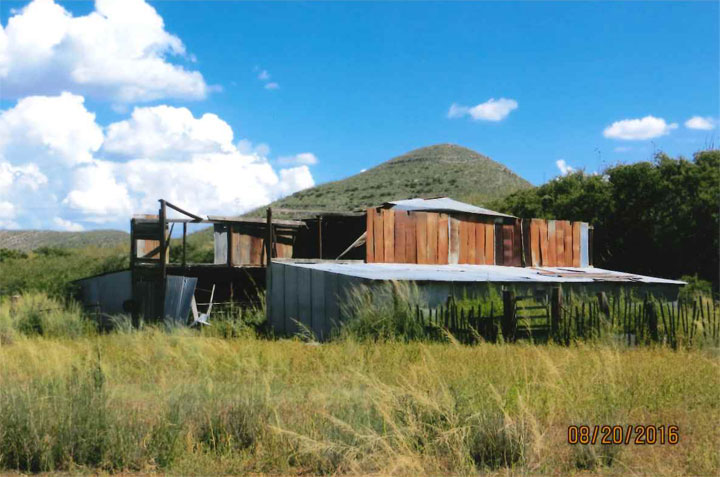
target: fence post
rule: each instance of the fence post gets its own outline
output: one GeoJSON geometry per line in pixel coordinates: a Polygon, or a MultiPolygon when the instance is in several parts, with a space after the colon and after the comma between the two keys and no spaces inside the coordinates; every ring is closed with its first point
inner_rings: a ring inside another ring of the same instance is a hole
{"type": "Polygon", "coordinates": [[[656,310],[654,304],[650,299],[646,298],[645,305],[646,310],[648,319],[648,323],[650,338],[653,342],[658,342],[659,340],[657,311],[656,310]]]}
{"type": "Polygon", "coordinates": [[[513,291],[505,290],[503,292],[503,314],[502,331],[504,340],[510,342],[515,342],[515,333],[517,325],[515,294],[513,291]]]}
{"type": "Polygon", "coordinates": [[[561,318],[562,296],[562,290],[560,286],[554,287],[551,291],[551,334],[553,338],[557,337],[559,329],[559,325],[561,318]]]}

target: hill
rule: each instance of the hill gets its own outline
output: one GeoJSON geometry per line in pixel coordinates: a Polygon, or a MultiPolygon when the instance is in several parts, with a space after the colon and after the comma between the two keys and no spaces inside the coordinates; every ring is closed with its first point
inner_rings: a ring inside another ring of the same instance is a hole
{"type": "MultiPolygon", "coordinates": [[[[272,203],[270,207],[309,210],[333,210],[338,211],[362,209],[391,200],[415,197],[447,196],[481,205],[500,199],[517,190],[531,188],[531,184],[501,164],[468,148],[450,144],[441,144],[420,148],[391,159],[373,168],[342,180],[327,183],[301,191],[272,203]]],[[[264,209],[255,211],[248,215],[259,215],[264,209]]]]}
{"type": "Polygon", "coordinates": [[[116,230],[98,230],[79,232],[68,232],[37,230],[0,230],[0,248],[28,251],[43,247],[72,248],[81,248],[89,246],[102,247],[112,247],[129,244],[129,234],[125,232],[116,230]]]}

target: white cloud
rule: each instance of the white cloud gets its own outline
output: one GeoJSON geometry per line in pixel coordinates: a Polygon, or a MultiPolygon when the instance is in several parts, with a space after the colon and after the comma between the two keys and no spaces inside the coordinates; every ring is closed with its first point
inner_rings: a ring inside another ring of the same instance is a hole
{"type": "Polygon", "coordinates": [[[670,131],[678,127],[677,123],[672,123],[668,124],[664,119],[649,115],[640,119],[626,119],[614,122],[603,131],[603,135],[607,138],[626,140],[645,140],[654,138],[669,134],[670,131]]]}
{"type": "Polygon", "coordinates": [[[571,173],[575,171],[575,169],[568,164],[567,163],[564,159],[558,159],[555,163],[562,175],[566,175],[571,173]]]}
{"type": "Polygon", "coordinates": [[[94,97],[120,102],[149,101],[168,97],[194,99],[205,97],[209,89],[200,73],[166,61],[169,56],[185,57],[185,48],[181,40],[165,30],[163,21],[154,8],[142,0],[96,0],[94,11],[87,15],[75,17],[52,0],[35,0],[11,17],[4,27],[0,26],[0,79],[5,97],[57,94],[67,90],[94,97]]]}
{"type": "Polygon", "coordinates": [[[91,113],[86,110],[81,97],[70,95],[28,98],[61,119],[46,126],[40,114],[25,114],[28,109],[26,100],[19,101],[16,106],[0,113],[0,202],[7,203],[0,227],[73,227],[104,223],[124,227],[132,213],[151,212],[157,210],[157,199],[164,198],[190,210],[205,214],[237,214],[268,203],[280,197],[315,184],[306,164],[317,160],[312,153],[302,153],[291,157],[301,166],[275,171],[266,157],[270,149],[261,143],[255,146],[247,140],[234,144],[232,127],[216,115],[206,114],[196,117],[188,109],[166,106],[135,108],[130,117],[107,126],[105,136],[91,113]],[[72,121],[62,121],[63,117],[78,118],[72,121]],[[28,156],[27,151],[36,151],[36,155],[28,156]]]}
{"type": "Polygon", "coordinates": [[[233,132],[230,126],[216,115],[207,113],[196,120],[188,108],[179,108],[162,105],[153,107],[139,107],[134,109],[130,119],[108,125],[103,151],[108,153],[130,157],[149,157],[153,158],[187,156],[198,153],[231,152],[235,150],[233,143],[233,132]]]}
{"type": "Polygon", "coordinates": [[[259,156],[268,156],[270,153],[270,147],[265,143],[261,143],[255,144],[251,141],[247,139],[241,139],[236,146],[238,150],[241,154],[255,154],[259,156]]]}
{"type": "Polygon", "coordinates": [[[279,89],[279,84],[275,82],[270,82],[266,84],[265,84],[264,88],[270,90],[274,90],[279,89]]]}
{"type": "Polygon", "coordinates": [[[468,115],[474,120],[492,121],[495,122],[503,120],[514,110],[518,108],[518,103],[513,99],[500,98],[496,100],[492,98],[487,101],[472,107],[460,105],[453,103],[450,108],[447,114],[448,118],[460,118],[468,115]]]}
{"type": "Polygon", "coordinates": [[[318,163],[318,159],[313,153],[305,152],[306,153],[301,153],[291,156],[283,156],[278,158],[277,162],[282,165],[314,165],[318,163]]]}
{"type": "Polygon", "coordinates": [[[19,228],[19,224],[14,220],[16,214],[14,205],[10,202],[6,201],[0,201],[0,229],[15,229],[19,228]]]}
{"type": "Polygon", "coordinates": [[[267,70],[261,70],[258,74],[258,79],[262,80],[263,81],[269,80],[271,76],[270,75],[267,70]]]}
{"type": "Polygon", "coordinates": [[[716,124],[715,120],[711,117],[693,116],[684,123],[685,127],[689,129],[704,130],[711,130],[715,128],[716,124]]]}
{"type": "Polygon", "coordinates": [[[83,231],[84,227],[80,224],[67,220],[63,219],[59,217],[54,217],[53,222],[58,229],[65,231],[83,231]]]}
{"type": "Polygon", "coordinates": [[[32,96],[21,99],[15,107],[0,113],[0,150],[17,156],[23,155],[37,163],[55,163],[59,160],[69,165],[79,164],[91,161],[94,152],[98,150],[104,140],[102,130],[95,122],[95,115],[86,110],[83,97],[67,93],[54,97],[32,96]]]}

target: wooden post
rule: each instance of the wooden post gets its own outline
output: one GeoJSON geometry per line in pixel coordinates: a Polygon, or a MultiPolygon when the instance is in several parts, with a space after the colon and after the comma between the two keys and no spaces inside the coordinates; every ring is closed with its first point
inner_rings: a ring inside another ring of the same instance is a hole
{"type": "Polygon", "coordinates": [[[505,290],[503,292],[503,302],[504,310],[502,326],[503,339],[507,342],[515,342],[515,333],[517,326],[517,320],[515,306],[515,294],[513,291],[505,290]]]}
{"type": "Polygon", "coordinates": [[[318,217],[318,243],[319,251],[318,255],[321,260],[323,257],[322,236],[322,215],[318,217]]]}
{"type": "Polygon", "coordinates": [[[269,207],[266,212],[266,223],[267,229],[266,234],[267,234],[265,243],[266,247],[266,266],[269,274],[270,265],[272,256],[273,244],[272,216],[272,211],[269,207]]]}
{"type": "Polygon", "coordinates": [[[166,288],[165,286],[167,267],[166,259],[167,255],[166,250],[167,250],[165,233],[166,219],[166,205],[165,201],[161,199],[160,202],[161,205],[159,213],[160,243],[160,268],[161,272],[160,281],[160,288],[161,292],[156,299],[155,307],[155,311],[159,316],[153,317],[164,321],[164,308],[166,288]]]}
{"type": "Polygon", "coordinates": [[[558,334],[559,328],[559,324],[561,319],[562,299],[562,290],[560,286],[554,287],[551,291],[551,335],[555,338],[558,334]]]}
{"type": "Polygon", "coordinates": [[[650,299],[646,299],[645,306],[647,310],[649,333],[650,331],[650,339],[654,342],[659,342],[658,321],[657,312],[654,305],[650,299]]]}
{"type": "Polygon", "coordinates": [[[599,310],[607,316],[609,317],[610,315],[610,305],[607,296],[605,292],[598,292],[597,295],[598,300],[599,310]]]}
{"type": "Polygon", "coordinates": [[[183,234],[182,245],[183,249],[182,254],[182,265],[184,269],[186,266],[186,245],[187,227],[187,223],[183,221],[183,234]]]}

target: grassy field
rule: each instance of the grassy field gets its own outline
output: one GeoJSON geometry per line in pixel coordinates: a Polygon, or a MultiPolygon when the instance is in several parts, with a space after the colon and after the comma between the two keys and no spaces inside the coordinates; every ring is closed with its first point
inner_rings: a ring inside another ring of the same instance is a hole
{"type": "Polygon", "coordinates": [[[715,350],[673,351],[665,347],[625,348],[606,345],[559,346],[426,343],[360,342],[348,339],[318,346],[295,340],[258,340],[248,328],[232,339],[220,338],[218,327],[201,334],[187,329],[169,333],[151,328],[97,335],[72,305],[55,312],[34,313],[60,304],[33,294],[12,306],[6,299],[0,306],[0,469],[20,471],[119,471],[206,475],[218,473],[432,475],[469,474],[484,471],[501,474],[716,475],[720,469],[718,446],[720,442],[720,358],[715,350]],[[569,424],[678,425],[678,445],[568,445],[569,424]]]}

